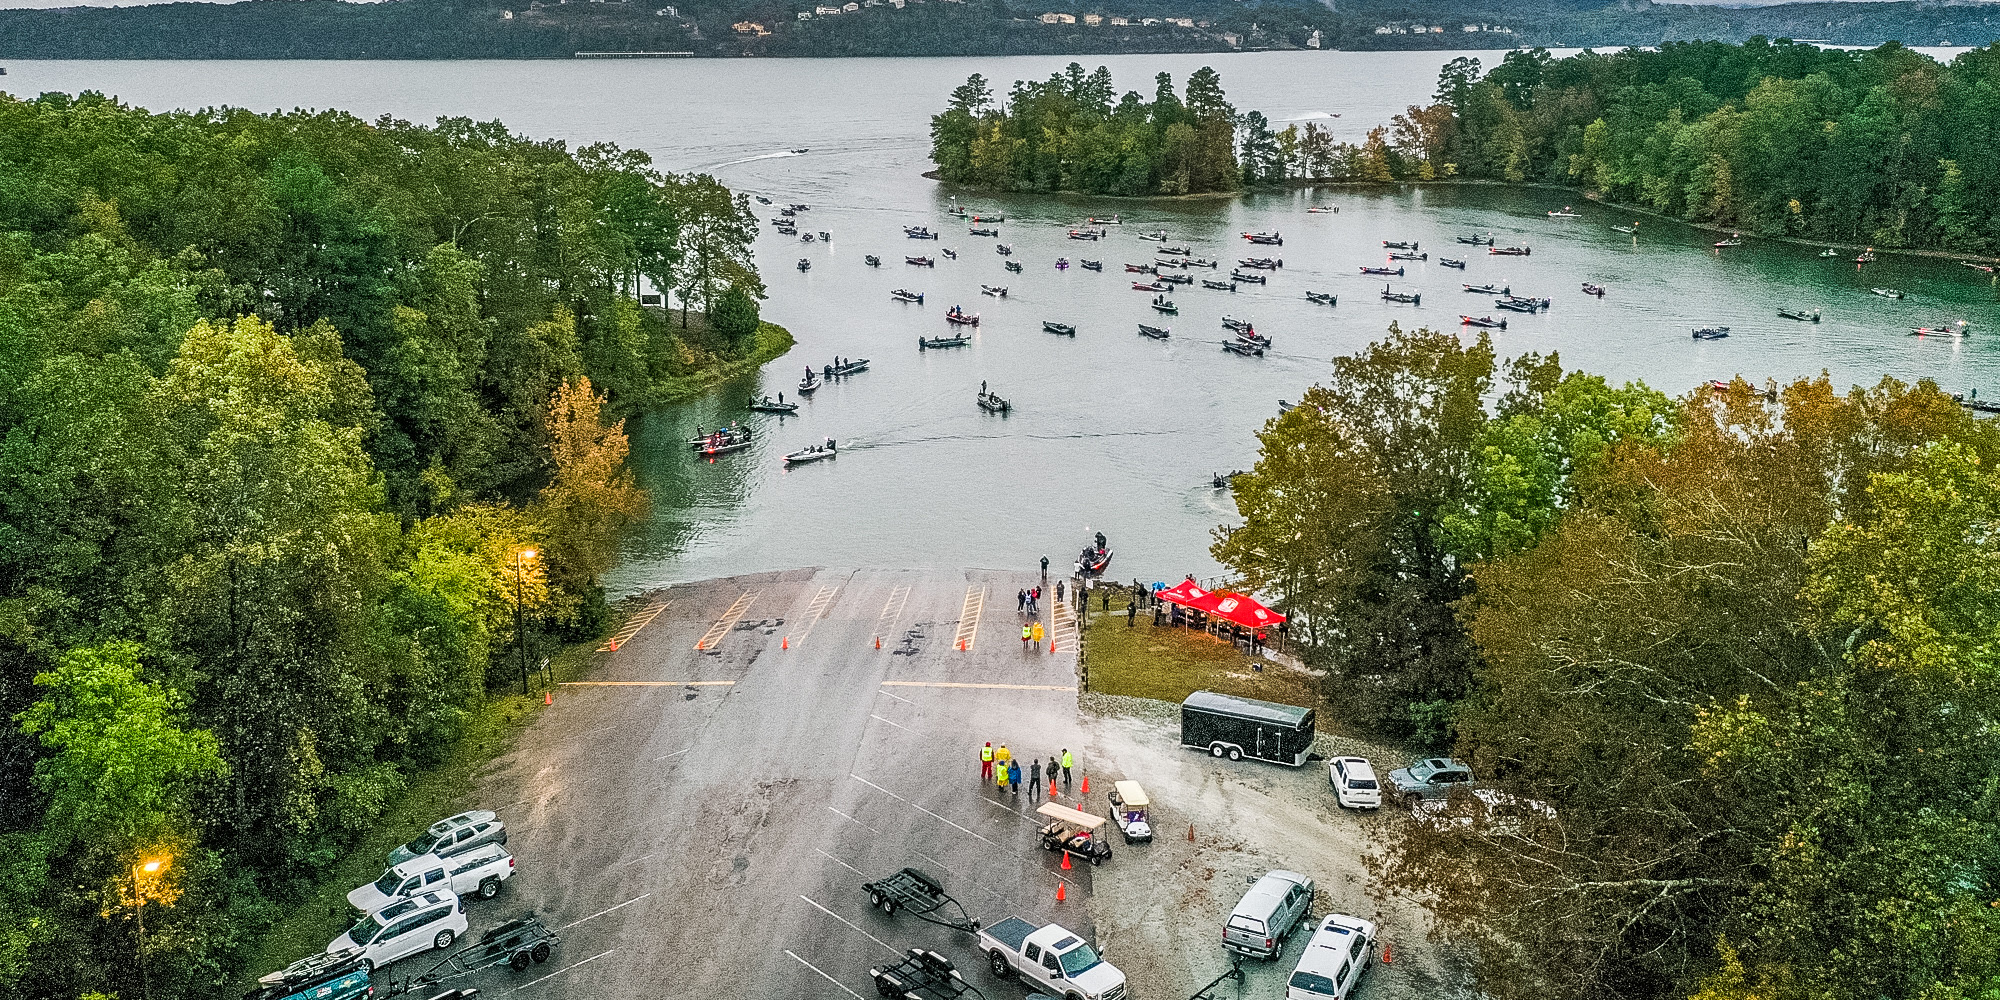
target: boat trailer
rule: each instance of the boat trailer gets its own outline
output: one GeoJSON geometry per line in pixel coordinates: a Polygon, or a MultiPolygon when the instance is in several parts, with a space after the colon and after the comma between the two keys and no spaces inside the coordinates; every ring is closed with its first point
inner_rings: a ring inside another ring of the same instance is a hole
{"type": "Polygon", "coordinates": [[[947,893],[935,878],[914,867],[905,867],[892,875],[863,885],[872,905],[890,916],[901,910],[927,922],[968,933],[976,933],[980,927],[979,919],[969,917],[961,903],[947,893]]]}

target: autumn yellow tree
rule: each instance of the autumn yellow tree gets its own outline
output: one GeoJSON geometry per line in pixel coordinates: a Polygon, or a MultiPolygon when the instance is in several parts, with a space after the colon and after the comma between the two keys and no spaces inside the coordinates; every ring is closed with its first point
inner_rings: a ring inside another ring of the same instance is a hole
{"type": "MultiPolygon", "coordinates": [[[[604,398],[595,391],[587,377],[560,385],[549,404],[548,428],[553,469],[549,483],[541,492],[536,515],[546,547],[546,571],[566,595],[581,595],[595,591],[597,578],[614,563],[620,531],[645,516],[649,501],[625,465],[630,446],[622,421],[604,422],[604,398]]],[[[558,616],[574,617],[575,607],[557,607],[558,616]]]]}

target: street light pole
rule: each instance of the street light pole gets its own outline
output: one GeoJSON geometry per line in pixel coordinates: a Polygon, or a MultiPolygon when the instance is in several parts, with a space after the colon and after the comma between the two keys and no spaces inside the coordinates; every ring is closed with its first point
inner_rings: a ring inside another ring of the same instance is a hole
{"type": "Polygon", "coordinates": [[[149,985],[143,953],[143,910],[146,899],[143,877],[147,875],[158,875],[166,865],[166,861],[155,859],[133,865],[133,882],[137,927],[135,942],[135,957],[141,976],[141,1000],[149,996],[149,985]]]}

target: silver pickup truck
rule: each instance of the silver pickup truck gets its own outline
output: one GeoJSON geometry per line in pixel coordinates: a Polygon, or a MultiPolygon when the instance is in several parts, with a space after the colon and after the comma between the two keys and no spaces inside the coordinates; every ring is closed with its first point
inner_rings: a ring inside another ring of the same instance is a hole
{"type": "Polygon", "coordinates": [[[1066,1000],[1123,1000],[1127,992],[1125,974],[1101,958],[1095,949],[1076,934],[1056,924],[1036,926],[1015,916],[978,931],[978,947],[987,957],[995,975],[1004,978],[1017,974],[1037,991],[1058,996],[1066,1000]]]}
{"type": "Polygon", "coordinates": [[[446,858],[428,855],[405,861],[390,867],[375,882],[353,889],[347,896],[349,903],[363,913],[372,913],[393,900],[437,889],[448,889],[461,896],[491,899],[499,893],[502,882],[514,873],[514,858],[502,845],[492,843],[446,858]]]}

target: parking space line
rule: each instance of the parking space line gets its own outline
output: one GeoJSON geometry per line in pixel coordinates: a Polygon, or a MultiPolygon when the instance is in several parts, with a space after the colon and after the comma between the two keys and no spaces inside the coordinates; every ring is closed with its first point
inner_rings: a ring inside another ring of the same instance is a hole
{"type": "Polygon", "coordinates": [[[1039,691],[1076,692],[1076,686],[957,682],[886,681],[882,681],[881,686],[939,688],[1012,690],[1039,691]]]}
{"type": "Polygon", "coordinates": [[[960,831],[996,847],[1003,846],[930,810],[887,789],[855,774],[851,773],[851,777],[896,799],[960,831]]]}
{"type": "Polygon", "coordinates": [[[631,617],[606,643],[597,648],[598,653],[615,651],[627,643],[640,631],[652,623],[669,606],[662,600],[642,609],[631,617]]]}
{"type": "Polygon", "coordinates": [[[750,607],[760,595],[760,592],[746,590],[736,600],[697,642],[694,648],[698,651],[712,650],[744,616],[750,607]]]}
{"type": "Polygon", "coordinates": [[[856,825],[878,835],[882,835],[880,831],[831,806],[827,806],[828,810],[856,825]]]}
{"type": "Polygon", "coordinates": [[[648,897],[652,894],[648,892],[570,923],[557,928],[557,930],[563,930],[571,928],[600,916],[602,916],[648,897]]]}
{"type": "Polygon", "coordinates": [[[783,953],[793,958],[858,1000],[863,1000],[861,995],[814,965],[789,950],[784,950],[783,953]]]}
{"type": "Polygon", "coordinates": [[[889,597],[886,601],[876,623],[874,638],[877,643],[886,638],[895,627],[906,604],[911,587],[907,585],[901,585],[893,588],[889,597]]]}
{"type": "Polygon", "coordinates": [[[789,645],[796,646],[803,642],[816,626],[817,622],[822,619],[840,588],[836,585],[821,588],[806,611],[804,628],[797,637],[789,640],[789,645]]]}
{"type": "Polygon", "coordinates": [[[954,648],[960,651],[972,651],[976,642],[977,632],[985,595],[985,588],[968,587],[962,607],[954,648]]]}
{"type": "Polygon", "coordinates": [[[801,894],[800,898],[822,912],[844,924],[893,953],[900,954],[900,950],[882,941],[850,921],[811,899],[801,894]]]}
{"type": "Polygon", "coordinates": [[[866,878],[866,874],[857,868],[821,849],[815,848],[816,852],[856,874],[866,878]]]}
{"type": "Polygon", "coordinates": [[[610,954],[618,949],[613,948],[605,951],[523,984],[503,995],[509,995],[519,992],[548,979],[569,971],[610,954]]]}
{"type": "Polygon", "coordinates": [[[870,718],[879,721],[898,729],[908,732],[914,732],[916,731],[894,722],[878,715],[871,714],[870,718]]]}
{"type": "Polygon", "coordinates": [[[903,698],[885,691],[880,691],[879,693],[885,696],[906,704],[914,705],[916,703],[908,699],[903,698]]]}
{"type": "Polygon", "coordinates": [[[652,762],[657,762],[687,753],[692,747],[686,747],[663,755],[659,757],[654,758],[652,762]]]}
{"type": "Polygon", "coordinates": [[[671,687],[694,686],[733,686],[736,682],[725,680],[712,680],[706,681],[685,680],[681,681],[578,681],[560,682],[560,686],[597,687],[671,687]]]}

